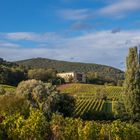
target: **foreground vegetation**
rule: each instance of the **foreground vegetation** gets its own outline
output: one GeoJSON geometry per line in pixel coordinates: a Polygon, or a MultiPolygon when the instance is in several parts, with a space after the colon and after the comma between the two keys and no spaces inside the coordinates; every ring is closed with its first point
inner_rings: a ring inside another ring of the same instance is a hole
{"type": "Polygon", "coordinates": [[[1,139],[5,139],[7,136],[9,139],[18,140],[28,140],[32,139],[43,140],[41,139],[48,140],[104,140],[104,139],[108,140],[112,139],[113,140],[138,140],[140,136],[140,129],[139,129],[135,126],[128,123],[122,122],[118,120],[113,122],[107,123],[103,122],[101,123],[93,121],[87,121],[83,122],[81,119],[65,118],[60,115],[54,114],[53,115],[50,121],[45,119],[46,118],[41,111],[37,110],[32,110],[28,118],[25,118],[25,116],[19,114],[15,114],[11,116],[6,117],[4,121],[0,124],[0,128],[1,139]]]}

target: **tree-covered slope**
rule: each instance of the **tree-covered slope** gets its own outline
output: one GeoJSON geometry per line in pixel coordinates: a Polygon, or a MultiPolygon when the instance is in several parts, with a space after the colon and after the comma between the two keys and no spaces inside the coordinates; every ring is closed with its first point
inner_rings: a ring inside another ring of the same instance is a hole
{"type": "Polygon", "coordinates": [[[26,76],[24,68],[23,68],[17,64],[16,63],[8,62],[4,60],[1,58],[0,59],[0,84],[13,85],[15,86],[16,85],[21,81],[26,79],[26,76]]]}
{"type": "Polygon", "coordinates": [[[115,79],[123,79],[124,75],[124,72],[118,69],[108,66],[97,64],[86,63],[74,62],[61,61],[48,59],[44,58],[32,58],[34,59],[29,59],[15,62],[17,63],[17,64],[25,66],[29,68],[53,68],[57,70],[59,72],[61,72],[66,71],[64,72],[70,71],[87,72],[93,71],[91,72],[96,72],[101,75],[105,76],[112,77],[115,79]]]}

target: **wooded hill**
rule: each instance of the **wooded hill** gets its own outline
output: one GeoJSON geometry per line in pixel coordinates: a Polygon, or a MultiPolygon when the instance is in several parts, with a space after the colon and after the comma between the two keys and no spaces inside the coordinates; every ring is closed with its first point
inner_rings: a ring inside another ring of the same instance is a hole
{"type": "Polygon", "coordinates": [[[0,84],[15,85],[16,85],[21,81],[27,79],[25,78],[26,76],[25,72],[24,68],[23,68],[15,63],[9,62],[6,61],[1,58],[0,59],[0,84]]]}
{"type": "Polygon", "coordinates": [[[46,58],[32,58],[34,59],[29,59],[15,62],[18,63],[16,64],[22,65],[28,68],[53,68],[55,69],[59,72],[66,72],[71,71],[86,72],[84,73],[90,72],[94,72],[98,73],[98,75],[108,78],[111,78],[121,80],[124,78],[124,72],[120,70],[119,69],[104,65],[96,64],[87,63],[73,62],[61,61],[48,59],[46,58]]]}

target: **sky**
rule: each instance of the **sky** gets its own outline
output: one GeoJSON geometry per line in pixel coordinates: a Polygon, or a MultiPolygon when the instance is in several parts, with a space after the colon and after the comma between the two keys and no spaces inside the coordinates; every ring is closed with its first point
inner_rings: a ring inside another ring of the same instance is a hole
{"type": "Polygon", "coordinates": [[[112,66],[124,70],[125,68],[125,59],[128,52],[128,47],[139,46],[140,42],[140,0],[0,0],[0,56],[6,60],[11,61],[40,57],[61,60],[77,62],[94,63],[102,64],[112,66]]]}

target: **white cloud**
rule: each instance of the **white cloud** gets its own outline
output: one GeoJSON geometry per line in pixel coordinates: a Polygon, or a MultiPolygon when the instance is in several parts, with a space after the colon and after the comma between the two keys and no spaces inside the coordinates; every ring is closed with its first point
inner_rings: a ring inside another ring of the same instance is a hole
{"type": "Polygon", "coordinates": [[[139,45],[140,43],[140,30],[131,30],[116,32],[115,34],[108,30],[109,31],[101,31],[89,33],[83,34],[85,35],[80,35],[76,37],[66,38],[60,38],[59,42],[52,41],[52,46],[48,46],[48,44],[43,43],[43,47],[42,45],[42,41],[38,48],[12,48],[14,49],[4,48],[4,47],[0,45],[0,57],[3,57],[9,60],[13,60],[24,59],[35,57],[44,57],[53,59],[66,60],[71,60],[72,57],[74,62],[75,61],[95,63],[110,65],[115,67],[122,68],[122,64],[121,66],[120,63],[124,62],[129,47],[139,45]]]}
{"type": "Polygon", "coordinates": [[[38,34],[40,33],[28,32],[14,32],[10,33],[1,33],[1,37],[2,36],[8,39],[15,40],[24,40],[37,41],[42,42],[42,41],[46,42],[52,40],[50,41],[54,40],[59,39],[59,37],[55,32],[45,33],[40,34],[42,33],[38,34]]]}
{"type": "Polygon", "coordinates": [[[128,15],[130,13],[134,12],[138,10],[140,10],[140,0],[107,0],[102,2],[106,3],[105,5],[100,8],[96,9],[97,10],[93,9],[86,8],[80,9],[62,9],[57,11],[57,14],[62,18],[68,20],[82,20],[93,19],[100,16],[102,17],[103,16],[110,16],[114,18],[121,18],[128,15]]]}
{"type": "Polygon", "coordinates": [[[0,41],[0,47],[4,47],[15,48],[19,48],[20,46],[20,45],[13,43],[0,41]]]}
{"type": "Polygon", "coordinates": [[[117,0],[119,1],[114,1],[110,4],[102,8],[98,11],[100,13],[98,14],[105,15],[116,15],[123,16],[129,12],[134,12],[132,11],[140,10],[140,3],[139,5],[140,1],[138,0],[117,0]]]}
{"type": "Polygon", "coordinates": [[[68,20],[84,20],[90,17],[92,15],[88,14],[91,13],[89,9],[65,9],[57,11],[57,14],[61,17],[68,20]]]}

